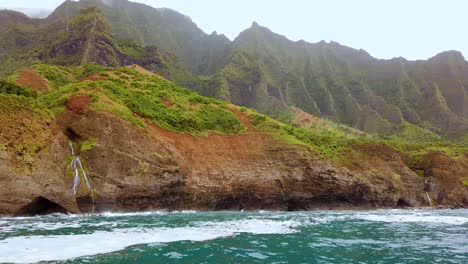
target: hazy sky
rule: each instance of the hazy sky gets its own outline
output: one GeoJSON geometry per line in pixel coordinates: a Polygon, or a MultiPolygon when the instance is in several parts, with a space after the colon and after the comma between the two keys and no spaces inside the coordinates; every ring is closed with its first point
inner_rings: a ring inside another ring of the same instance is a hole
{"type": "MultiPolygon", "coordinates": [[[[238,33],[247,28],[255,21],[277,33],[284,35],[293,40],[303,39],[309,42],[328,41],[333,40],[350,47],[364,49],[377,58],[389,58],[401,56],[410,59],[426,59],[442,51],[455,49],[461,51],[468,57],[468,0],[287,0],[174,0],[134,0],[158,7],[169,7],[191,17],[194,22],[207,33],[214,31],[225,34],[232,39],[236,37],[238,33]]],[[[52,8],[60,4],[64,0],[0,0],[0,6],[7,7],[52,8]]]]}

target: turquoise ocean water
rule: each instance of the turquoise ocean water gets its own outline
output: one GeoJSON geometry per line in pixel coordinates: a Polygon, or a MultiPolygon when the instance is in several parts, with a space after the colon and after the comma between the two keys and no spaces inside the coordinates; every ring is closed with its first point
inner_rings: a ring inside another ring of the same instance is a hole
{"type": "Polygon", "coordinates": [[[31,218],[0,218],[0,263],[167,263],[376,263],[468,263],[468,210],[379,210],[375,211],[334,211],[288,212],[163,212],[128,214],[109,213],[92,216],[70,216],[58,214],[31,218]]]}

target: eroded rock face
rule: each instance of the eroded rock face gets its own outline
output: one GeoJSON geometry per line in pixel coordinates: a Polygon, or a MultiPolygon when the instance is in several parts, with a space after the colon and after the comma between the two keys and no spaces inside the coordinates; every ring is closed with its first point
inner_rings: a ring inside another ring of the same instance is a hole
{"type": "Polygon", "coordinates": [[[233,136],[213,135],[206,138],[199,138],[167,131],[148,123],[146,128],[137,128],[107,113],[97,113],[80,106],[78,111],[68,111],[59,117],[57,128],[51,132],[49,144],[37,154],[36,169],[31,173],[20,173],[9,165],[9,153],[0,151],[0,214],[36,214],[52,212],[89,212],[93,210],[93,202],[88,192],[81,190],[76,197],[72,191],[72,179],[65,177],[66,157],[70,151],[69,146],[70,134],[77,143],[92,139],[96,141],[95,146],[80,153],[96,191],[94,206],[95,211],[133,211],[163,209],[193,209],[212,210],[269,209],[294,210],[364,208],[413,206],[428,206],[425,181],[429,176],[432,186],[429,195],[438,205],[457,206],[468,206],[466,187],[461,184],[460,177],[468,175],[465,161],[456,161],[442,154],[436,154],[426,157],[428,166],[424,176],[420,176],[407,167],[399,154],[389,148],[372,146],[358,146],[368,154],[370,166],[350,166],[338,168],[316,157],[303,146],[288,145],[275,140],[270,136],[256,131],[245,117],[240,117],[249,130],[245,134],[233,136]]]}
{"type": "Polygon", "coordinates": [[[428,187],[432,194],[435,202],[440,205],[452,205],[458,207],[466,207],[468,204],[468,186],[460,185],[460,179],[464,177],[468,177],[468,164],[461,160],[456,160],[435,152],[434,154],[425,155],[423,163],[427,165],[424,171],[424,175],[428,180],[428,187]]]}
{"type": "Polygon", "coordinates": [[[64,170],[65,166],[64,155],[68,151],[67,146],[67,138],[61,133],[53,135],[47,148],[41,150],[35,159],[36,166],[33,172],[28,172],[18,169],[11,165],[11,155],[4,151],[0,151],[0,214],[26,215],[53,212],[66,212],[79,213],[80,211],[76,204],[74,194],[70,192],[69,184],[64,176],[64,170]]]}

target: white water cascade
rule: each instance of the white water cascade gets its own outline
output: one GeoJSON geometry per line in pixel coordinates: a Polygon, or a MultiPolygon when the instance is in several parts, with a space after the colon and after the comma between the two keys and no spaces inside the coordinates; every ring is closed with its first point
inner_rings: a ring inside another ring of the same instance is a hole
{"type": "Polygon", "coordinates": [[[81,177],[82,176],[89,191],[90,191],[93,203],[93,213],[94,211],[94,192],[91,183],[82,163],[80,157],[75,152],[74,147],[72,142],[70,140],[69,144],[71,152],[71,153],[73,157],[70,163],[70,166],[73,171],[74,175],[73,185],[72,189],[75,196],[76,194],[81,182],[81,177]]]}
{"type": "MultiPolygon", "coordinates": [[[[433,204],[428,192],[426,190],[425,192],[426,196],[430,206],[431,208],[433,205],[433,204]]],[[[429,183],[429,180],[426,178],[424,182],[424,183],[426,187],[429,183]]]]}
{"type": "Polygon", "coordinates": [[[430,197],[428,192],[425,192],[427,198],[429,202],[429,205],[432,207],[433,206],[432,201],[430,197]]]}

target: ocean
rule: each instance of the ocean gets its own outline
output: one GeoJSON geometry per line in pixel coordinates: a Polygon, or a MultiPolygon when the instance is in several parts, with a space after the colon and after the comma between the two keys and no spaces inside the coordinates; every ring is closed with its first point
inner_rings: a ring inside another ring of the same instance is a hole
{"type": "Polygon", "coordinates": [[[6,217],[0,218],[0,263],[168,263],[384,263],[468,263],[468,210],[420,210],[333,211],[289,212],[195,212],[191,211],[173,212],[132,213],[127,214],[109,213],[87,216],[54,214],[45,216],[12,218],[6,217]]]}

